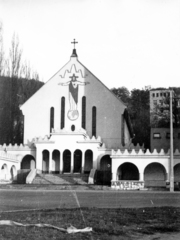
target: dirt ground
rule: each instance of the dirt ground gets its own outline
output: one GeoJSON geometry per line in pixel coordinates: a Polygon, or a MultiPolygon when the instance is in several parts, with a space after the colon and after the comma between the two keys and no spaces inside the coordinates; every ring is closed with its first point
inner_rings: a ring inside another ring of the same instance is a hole
{"type": "Polygon", "coordinates": [[[140,239],[147,240],[151,239],[155,240],[159,239],[178,240],[180,239],[180,208],[168,207],[160,207],[158,208],[145,208],[131,209],[127,208],[111,209],[84,208],[70,209],[61,209],[34,211],[26,211],[4,212],[0,212],[0,220],[10,220],[26,224],[45,223],[60,227],[66,228],[71,225],[78,228],[92,227],[93,231],[88,233],[81,233],[69,234],[50,228],[27,227],[9,226],[0,226],[0,239],[5,240],[9,239],[13,240],[22,239],[34,239],[38,240],[55,239],[77,239],[82,240],[86,239],[95,240],[122,240],[140,239]]]}

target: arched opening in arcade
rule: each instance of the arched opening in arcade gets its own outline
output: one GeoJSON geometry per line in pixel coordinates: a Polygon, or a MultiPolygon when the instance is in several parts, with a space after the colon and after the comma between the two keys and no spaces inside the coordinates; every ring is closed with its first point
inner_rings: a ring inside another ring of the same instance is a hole
{"type": "Polygon", "coordinates": [[[80,173],[82,168],[82,154],[81,150],[77,149],[74,153],[74,173],[80,173]]]}
{"type": "Polygon", "coordinates": [[[117,169],[118,180],[130,180],[128,181],[135,180],[139,180],[139,171],[137,167],[137,166],[132,163],[126,162],[119,166],[118,171],[117,169]]]}
{"type": "Polygon", "coordinates": [[[110,171],[111,173],[111,160],[110,155],[105,155],[101,158],[100,163],[100,170],[103,171],[110,171]]]}
{"type": "Polygon", "coordinates": [[[166,183],[166,172],[165,168],[162,164],[154,162],[146,166],[145,170],[144,171],[144,175],[145,187],[165,187],[166,183]]]}
{"type": "Polygon", "coordinates": [[[71,152],[69,150],[65,150],[63,153],[63,173],[70,173],[71,171],[71,152]]]}
{"type": "Polygon", "coordinates": [[[1,168],[0,175],[0,179],[3,180],[7,180],[8,174],[8,169],[7,164],[3,164],[1,168]]]}
{"type": "Polygon", "coordinates": [[[174,182],[180,182],[180,162],[178,165],[177,163],[174,167],[174,182]]]}
{"type": "Polygon", "coordinates": [[[105,184],[109,184],[111,183],[112,175],[111,171],[112,167],[112,163],[111,165],[112,159],[111,161],[110,155],[104,155],[100,160],[100,171],[98,171],[97,176],[99,182],[105,184]]]}
{"type": "Polygon", "coordinates": [[[88,175],[93,167],[93,154],[92,150],[86,150],[85,155],[84,171],[84,173],[88,173],[88,175]]]}
{"type": "Polygon", "coordinates": [[[49,171],[49,151],[47,150],[43,150],[42,155],[42,172],[44,173],[48,173],[49,171]]]}
{"type": "Polygon", "coordinates": [[[59,173],[60,171],[60,151],[58,150],[54,150],[52,154],[52,172],[55,173],[59,173]]]}
{"type": "Polygon", "coordinates": [[[15,166],[13,165],[10,170],[11,180],[16,180],[17,178],[17,171],[15,166]]]}
{"type": "Polygon", "coordinates": [[[35,169],[36,167],[36,163],[35,158],[31,155],[25,155],[22,160],[21,163],[21,169],[35,169]]]}

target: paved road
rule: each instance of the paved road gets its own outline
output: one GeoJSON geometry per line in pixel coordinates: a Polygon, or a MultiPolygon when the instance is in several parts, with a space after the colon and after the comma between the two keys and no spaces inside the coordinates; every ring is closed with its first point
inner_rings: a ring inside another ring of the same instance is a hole
{"type": "Polygon", "coordinates": [[[66,208],[88,207],[107,208],[115,208],[124,207],[133,208],[148,207],[171,206],[180,207],[180,192],[176,192],[172,193],[168,192],[152,192],[148,191],[146,192],[136,191],[132,192],[128,191],[80,191],[58,190],[52,191],[38,190],[0,190],[0,211],[6,211],[38,209],[66,208]]]}

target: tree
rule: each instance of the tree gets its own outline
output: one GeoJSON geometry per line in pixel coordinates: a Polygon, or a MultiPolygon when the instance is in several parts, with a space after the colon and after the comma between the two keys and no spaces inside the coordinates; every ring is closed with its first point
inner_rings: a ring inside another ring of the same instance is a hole
{"type": "Polygon", "coordinates": [[[23,116],[21,111],[19,107],[21,105],[29,99],[44,83],[34,80],[21,79],[8,77],[0,77],[0,111],[1,116],[0,121],[0,144],[5,144],[3,143],[10,144],[8,143],[15,144],[15,143],[19,144],[23,142],[23,116]],[[12,89],[12,85],[13,87],[13,92],[12,89]]]}
{"type": "Polygon", "coordinates": [[[22,78],[29,79],[27,80],[33,79],[39,81],[39,74],[31,68],[30,63],[26,61],[25,60],[21,67],[20,73],[20,77],[22,78]]]}
{"type": "Polygon", "coordinates": [[[3,26],[0,21],[0,87],[0,111],[1,116],[0,121],[0,144],[7,143],[22,143],[23,129],[23,117],[21,112],[19,108],[19,105],[24,103],[27,99],[41,87],[43,83],[39,81],[39,74],[30,67],[30,63],[26,61],[22,62],[22,49],[20,45],[18,36],[14,33],[12,37],[11,45],[9,50],[9,54],[7,58],[5,58],[5,54],[3,48],[3,26]]]}
{"type": "Polygon", "coordinates": [[[9,59],[7,61],[7,65],[9,70],[8,72],[10,73],[10,77],[15,78],[21,77],[20,76],[21,62],[22,52],[22,48],[21,50],[19,43],[19,39],[18,37],[14,32],[11,43],[11,47],[9,51],[9,59]]]}
{"type": "Polygon", "coordinates": [[[140,145],[144,144],[145,148],[150,148],[150,118],[149,99],[149,90],[145,90],[133,89],[131,92],[131,96],[129,105],[128,106],[128,110],[130,114],[130,117],[132,124],[135,136],[133,140],[131,141],[136,145],[138,142],[140,145]]]}
{"type": "MultiPolygon", "coordinates": [[[[162,128],[169,128],[170,126],[170,100],[169,96],[164,97],[164,95],[161,100],[161,103],[157,104],[152,110],[151,108],[151,114],[150,118],[151,123],[151,127],[162,128]]],[[[180,88],[171,88],[173,89],[175,94],[172,100],[172,104],[173,110],[172,108],[173,114],[173,123],[174,127],[180,127],[180,115],[179,100],[178,96],[180,91],[180,88]]]]}
{"type": "Polygon", "coordinates": [[[0,23],[0,76],[4,75],[3,74],[3,69],[4,71],[3,67],[4,69],[4,56],[3,41],[3,26],[1,21],[0,23]]]}
{"type": "Polygon", "coordinates": [[[150,119],[149,98],[149,90],[147,89],[145,90],[133,89],[130,94],[129,90],[125,87],[120,87],[122,88],[114,88],[111,90],[115,95],[121,99],[127,104],[127,108],[129,113],[132,126],[135,136],[132,141],[135,145],[138,143],[142,146],[144,143],[145,148],[150,148],[150,119]]]}
{"type": "Polygon", "coordinates": [[[129,90],[125,87],[124,86],[119,88],[114,88],[110,90],[120,99],[126,104],[128,105],[130,98],[130,94],[129,90]]]}

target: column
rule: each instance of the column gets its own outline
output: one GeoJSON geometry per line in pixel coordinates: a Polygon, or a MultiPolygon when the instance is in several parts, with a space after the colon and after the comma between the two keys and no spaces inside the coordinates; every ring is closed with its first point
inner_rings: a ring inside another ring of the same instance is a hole
{"type": "Polygon", "coordinates": [[[63,155],[60,151],[60,174],[64,173],[63,172],[63,155]]]}
{"type": "Polygon", "coordinates": [[[41,173],[42,171],[42,156],[43,158],[42,153],[42,149],[38,149],[37,147],[36,154],[36,165],[37,173],[41,173]]]}
{"type": "Polygon", "coordinates": [[[141,172],[139,174],[139,181],[144,181],[144,174],[145,173],[141,172]]]}
{"type": "Polygon", "coordinates": [[[69,172],[73,173],[74,167],[74,153],[75,152],[71,153],[71,171],[69,172]]]}
{"type": "Polygon", "coordinates": [[[84,173],[84,169],[85,159],[85,152],[83,150],[82,155],[82,160],[81,173],[84,173]]]}
{"type": "Polygon", "coordinates": [[[168,172],[166,172],[166,182],[170,182],[170,176],[168,172]]]}
{"type": "Polygon", "coordinates": [[[52,173],[52,159],[53,155],[52,157],[53,152],[51,151],[49,151],[49,173],[52,173]]]}
{"type": "Polygon", "coordinates": [[[116,172],[112,172],[112,181],[116,181],[117,179],[117,173],[116,172]]]}
{"type": "Polygon", "coordinates": [[[98,154],[96,153],[98,152],[93,151],[93,168],[96,169],[100,169],[100,163],[97,163],[99,162],[97,161],[101,159],[98,159],[98,154]]]}

